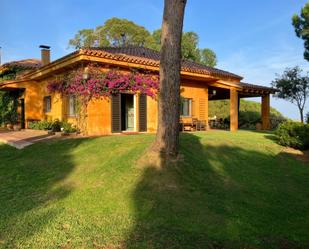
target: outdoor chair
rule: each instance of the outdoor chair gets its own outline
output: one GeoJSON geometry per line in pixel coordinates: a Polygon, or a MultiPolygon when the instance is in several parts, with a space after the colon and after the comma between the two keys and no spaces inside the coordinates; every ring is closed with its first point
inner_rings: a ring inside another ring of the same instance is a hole
{"type": "Polygon", "coordinates": [[[206,120],[200,120],[198,123],[198,130],[201,131],[206,131],[207,129],[207,125],[206,120]]]}
{"type": "Polygon", "coordinates": [[[197,131],[198,130],[199,122],[197,118],[192,118],[192,123],[191,130],[193,131],[197,131]]]}

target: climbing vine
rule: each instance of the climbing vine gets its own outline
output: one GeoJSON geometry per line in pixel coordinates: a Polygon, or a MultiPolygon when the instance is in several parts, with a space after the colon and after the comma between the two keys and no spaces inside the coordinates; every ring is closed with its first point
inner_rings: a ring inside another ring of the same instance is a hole
{"type": "Polygon", "coordinates": [[[12,91],[10,92],[0,91],[0,126],[2,126],[6,124],[15,124],[17,123],[19,118],[18,113],[18,98],[21,94],[17,91],[12,91]]]}
{"type": "Polygon", "coordinates": [[[113,69],[103,72],[99,66],[90,63],[86,68],[80,67],[65,75],[57,77],[48,83],[47,88],[50,93],[59,93],[63,96],[67,96],[71,95],[76,96],[77,101],[76,103],[78,111],[77,120],[79,124],[78,125],[82,131],[86,132],[87,106],[92,99],[98,99],[108,97],[114,94],[125,92],[144,94],[153,98],[156,98],[159,85],[159,77],[153,74],[136,71],[124,72],[113,69]]]}

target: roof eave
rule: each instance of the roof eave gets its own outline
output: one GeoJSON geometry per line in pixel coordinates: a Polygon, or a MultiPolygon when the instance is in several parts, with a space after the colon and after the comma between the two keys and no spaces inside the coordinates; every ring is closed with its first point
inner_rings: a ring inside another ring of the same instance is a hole
{"type": "MultiPolygon", "coordinates": [[[[38,69],[32,71],[22,76],[23,79],[36,79],[42,77],[46,74],[50,73],[50,72],[61,68],[69,65],[75,62],[80,61],[92,61],[103,62],[118,66],[123,66],[137,68],[142,68],[151,70],[155,71],[159,71],[159,63],[156,61],[148,60],[148,63],[141,63],[142,59],[137,56],[135,60],[132,55],[133,62],[129,62],[124,60],[116,60],[111,54],[111,58],[103,58],[99,56],[95,55],[89,55],[86,50],[82,49],[76,51],[50,63],[38,69]]],[[[183,75],[194,75],[198,77],[206,78],[221,79],[231,81],[239,81],[243,78],[236,75],[232,76],[228,75],[228,76],[210,73],[206,71],[201,70],[197,70],[197,72],[192,72],[186,68],[182,68],[181,73],[183,75]]]]}

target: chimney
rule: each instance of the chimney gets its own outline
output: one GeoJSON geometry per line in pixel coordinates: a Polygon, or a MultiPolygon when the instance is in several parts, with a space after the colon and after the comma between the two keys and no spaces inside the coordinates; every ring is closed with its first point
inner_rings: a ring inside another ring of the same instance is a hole
{"type": "Polygon", "coordinates": [[[44,66],[50,63],[50,46],[42,45],[40,45],[41,51],[41,58],[42,66],[44,66]]]}

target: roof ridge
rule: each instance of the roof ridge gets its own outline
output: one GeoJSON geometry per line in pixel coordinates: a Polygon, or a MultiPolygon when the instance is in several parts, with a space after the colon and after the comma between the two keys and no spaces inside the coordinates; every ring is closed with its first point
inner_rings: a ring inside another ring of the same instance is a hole
{"type": "MultiPolygon", "coordinates": [[[[160,51],[157,51],[153,49],[147,47],[141,46],[127,45],[129,46],[118,46],[88,47],[82,48],[85,50],[99,51],[104,52],[110,54],[116,54],[129,56],[137,58],[142,58],[158,62],[160,61],[159,56],[160,58],[160,51]],[[147,54],[143,53],[145,51],[141,51],[141,49],[151,52],[152,53],[147,54]]],[[[215,67],[211,67],[198,62],[183,58],[182,61],[182,67],[190,70],[191,66],[196,66],[195,70],[202,71],[208,71],[209,74],[227,74],[225,75],[231,77],[235,78],[242,79],[242,77],[238,75],[215,67]]]]}
{"type": "Polygon", "coordinates": [[[27,58],[29,59],[15,60],[3,63],[4,64],[0,65],[1,66],[12,64],[17,63],[33,62],[37,62],[40,63],[41,61],[40,59],[34,58],[27,58]]]}

